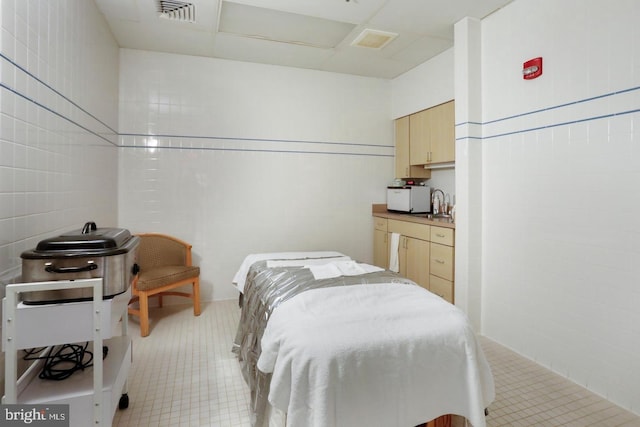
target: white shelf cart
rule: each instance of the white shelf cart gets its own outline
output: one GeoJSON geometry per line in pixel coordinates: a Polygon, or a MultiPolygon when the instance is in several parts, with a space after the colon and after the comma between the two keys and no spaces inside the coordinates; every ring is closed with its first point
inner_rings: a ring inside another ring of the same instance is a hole
{"type": "Polygon", "coordinates": [[[126,292],[103,301],[102,278],[75,280],[26,283],[7,285],[3,306],[2,348],[5,352],[5,394],[1,402],[8,404],[69,404],[70,427],[111,426],[116,408],[125,409],[128,405],[127,385],[126,381],[131,362],[131,340],[128,334],[128,323],[127,309],[131,294],[130,287],[126,292]],[[39,380],[38,375],[43,361],[34,362],[18,379],[17,350],[76,343],[84,341],[93,341],[93,367],[78,371],[64,381],[39,380]],[[93,300],[89,301],[36,305],[26,305],[20,302],[19,293],[24,292],[76,288],[93,288],[93,300]],[[108,347],[107,357],[103,360],[103,345],[108,347]],[[121,326],[118,332],[118,322],[121,326]]]}

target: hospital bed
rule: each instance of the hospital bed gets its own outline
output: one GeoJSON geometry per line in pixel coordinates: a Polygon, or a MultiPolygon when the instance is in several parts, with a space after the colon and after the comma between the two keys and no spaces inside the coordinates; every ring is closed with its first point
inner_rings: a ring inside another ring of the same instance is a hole
{"type": "Polygon", "coordinates": [[[484,411],[495,397],[493,378],[488,364],[465,315],[457,308],[398,274],[354,261],[342,253],[325,251],[253,254],[246,257],[233,280],[242,296],[241,316],[233,348],[239,360],[243,376],[251,391],[252,427],[324,427],[335,426],[412,427],[452,413],[464,417],[475,427],[485,427],[484,411]]]}

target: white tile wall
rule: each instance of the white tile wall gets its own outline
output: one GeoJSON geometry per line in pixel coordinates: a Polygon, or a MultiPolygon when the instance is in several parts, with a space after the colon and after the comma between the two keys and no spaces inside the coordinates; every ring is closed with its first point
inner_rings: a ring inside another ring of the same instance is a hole
{"type": "Polygon", "coordinates": [[[39,240],[81,225],[90,219],[105,227],[117,225],[117,145],[118,48],[103,18],[93,3],[83,0],[68,0],[53,2],[42,0],[2,0],[1,7],[0,105],[0,279],[9,280],[20,273],[20,253],[35,246],[39,240]]]}
{"type": "Polygon", "coordinates": [[[482,165],[482,200],[483,333],[634,412],[640,414],[640,290],[638,283],[640,259],[640,227],[637,219],[640,215],[640,134],[637,126],[640,120],[640,46],[637,27],[640,3],[629,1],[602,2],[597,0],[557,2],[544,0],[537,3],[518,1],[482,21],[482,165]],[[542,55],[544,74],[536,80],[524,81],[521,74],[523,61],[542,55]]]}
{"type": "MultiPolygon", "coordinates": [[[[117,226],[117,147],[118,48],[105,22],[92,1],[80,0],[1,0],[0,9],[0,285],[19,280],[21,273],[21,252],[34,247],[42,239],[75,228],[90,220],[105,226],[117,226]]],[[[0,354],[0,389],[4,389],[4,354],[0,354]]],[[[4,286],[0,286],[0,297],[4,296],[4,286]]]]}
{"type": "Polygon", "coordinates": [[[122,49],[121,55],[120,128],[121,136],[119,210],[120,223],[135,231],[158,231],[173,234],[192,243],[196,260],[201,266],[203,299],[223,299],[237,297],[231,281],[243,258],[250,253],[297,250],[338,250],[365,262],[372,261],[372,232],[371,203],[385,203],[387,183],[393,179],[393,129],[390,117],[390,82],[383,80],[290,68],[122,49]]]}

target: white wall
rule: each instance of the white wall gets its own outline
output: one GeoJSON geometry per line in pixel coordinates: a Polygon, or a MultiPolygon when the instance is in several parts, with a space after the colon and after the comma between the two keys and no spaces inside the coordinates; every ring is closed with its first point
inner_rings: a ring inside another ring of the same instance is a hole
{"type": "Polygon", "coordinates": [[[20,271],[22,251],[33,248],[42,239],[80,226],[90,219],[103,226],[115,226],[117,217],[117,136],[118,48],[103,18],[92,1],[70,0],[56,2],[7,0],[0,3],[2,23],[0,69],[2,84],[0,92],[1,111],[0,122],[0,280],[11,280],[20,271]]]}
{"type": "MultiPolygon", "coordinates": [[[[21,252],[35,247],[38,241],[71,229],[78,229],[88,220],[96,221],[100,226],[117,226],[117,138],[118,48],[103,18],[92,1],[80,0],[35,1],[3,0],[0,4],[1,27],[0,40],[0,110],[0,284],[21,280],[21,252]]],[[[4,368],[0,365],[0,389],[3,389],[4,368]]],[[[4,296],[4,287],[0,286],[0,297],[4,296]]]]}
{"type": "Polygon", "coordinates": [[[466,18],[456,23],[454,28],[455,48],[455,69],[456,161],[456,187],[455,280],[455,304],[464,310],[476,330],[481,331],[482,305],[482,206],[483,202],[482,161],[482,100],[481,93],[482,85],[480,72],[482,59],[481,38],[481,21],[473,18],[466,18]]]}
{"type": "Polygon", "coordinates": [[[454,99],[454,49],[451,48],[433,58],[392,80],[392,117],[395,119],[454,99]]]}
{"type": "Polygon", "coordinates": [[[251,253],[296,250],[338,250],[365,262],[372,262],[372,232],[371,203],[385,203],[385,186],[393,177],[393,131],[390,110],[390,81],[291,68],[123,49],[121,53],[120,98],[120,165],[119,224],[137,232],[156,231],[169,233],[193,243],[195,260],[200,264],[204,300],[234,298],[238,295],[230,283],[244,256],[251,253]],[[152,139],[158,147],[145,149],[152,139]]]}
{"type": "Polygon", "coordinates": [[[562,1],[543,0],[536,2],[517,1],[482,21],[482,127],[483,237],[482,254],[483,276],[482,325],[483,333],[634,412],[640,414],[640,230],[640,56],[640,2],[585,0],[562,1]],[[536,80],[524,81],[521,74],[523,61],[542,55],[544,74],[536,80]]]}

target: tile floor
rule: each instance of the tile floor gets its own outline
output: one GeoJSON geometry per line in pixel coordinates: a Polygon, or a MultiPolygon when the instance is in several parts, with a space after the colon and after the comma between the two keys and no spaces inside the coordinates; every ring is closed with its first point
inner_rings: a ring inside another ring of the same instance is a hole
{"type": "Polygon", "coordinates": [[[496,398],[490,407],[487,422],[488,427],[509,426],[536,426],[607,427],[622,426],[627,427],[640,426],[640,417],[612,404],[604,399],[580,386],[492,341],[485,337],[481,337],[480,341],[492,369],[496,386],[496,398]]]}
{"type": "MultiPolygon", "coordinates": [[[[234,300],[203,304],[203,313],[197,319],[189,306],[170,306],[153,310],[150,336],[140,338],[137,320],[130,321],[130,332],[133,338],[133,362],[128,385],[130,404],[128,409],[116,411],[113,426],[151,427],[160,426],[225,427],[249,427],[249,392],[242,378],[236,359],[230,350],[239,317],[239,310],[234,300]]],[[[640,427],[640,417],[614,405],[588,391],[482,336],[481,343],[492,368],[496,384],[496,401],[491,405],[487,423],[488,427],[509,426],[611,426],[640,427]]]]}
{"type": "Polygon", "coordinates": [[[166,306],[161,309],[152,309],[151,332],[148,337],[140,338],[137,319],[130,318],[129,326],[133,342],[132,346],[133,362],[128,381],[129,407],[125,410],[116,410],[112,426],[146,426],[239,427],[250,426],[249,415],[249,391],[243,380],[235,355],[230,351],[235,334],[240,312],[236,301],[202,304],[202,315],[194,318],[191,306],[166,306]]]}

